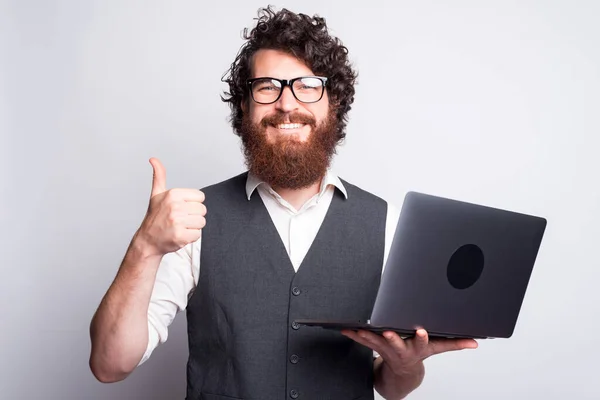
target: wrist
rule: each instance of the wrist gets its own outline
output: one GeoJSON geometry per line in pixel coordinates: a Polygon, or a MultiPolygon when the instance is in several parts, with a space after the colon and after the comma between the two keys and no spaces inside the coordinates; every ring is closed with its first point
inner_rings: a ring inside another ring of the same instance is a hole
{"type": "Polygon", "coordinates": [[[386,399],[404,399],[410,393],[420,386],[424,379],[425,373],[424,363],[422,361],[412,364],[393,369],[392,366],[381,357],[379,357],[374,364],[375,380],[374,385],[377,391],[386,399]]]}
{"type": "Polygon", "coordinates": [[[141,230],[138,230],[134,235],[127,252],[127,257],[129,261],[135,264],[144,264],[148,262],[152,263],[158,261],[162,258],[163,254],[161,254],[141,230]]]}

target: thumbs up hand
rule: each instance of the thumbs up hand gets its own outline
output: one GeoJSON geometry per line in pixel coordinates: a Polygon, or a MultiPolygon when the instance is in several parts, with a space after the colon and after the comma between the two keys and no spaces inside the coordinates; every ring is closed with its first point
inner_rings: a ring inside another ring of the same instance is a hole
{"type": "Polygon", "coordinates": [[[166,171],[160,160],[151,157],[150,162],[153,168],[153,175],[151,195],[148,210],[137,234],[144,244],[148,255],[162,255],[176,251],[200,238],[202,229],[206,223],[205,216],[207,211],[203,202],[205,198],[203,193],[197,189],[180,188],[167,190],[166,185],[166,171]]]}

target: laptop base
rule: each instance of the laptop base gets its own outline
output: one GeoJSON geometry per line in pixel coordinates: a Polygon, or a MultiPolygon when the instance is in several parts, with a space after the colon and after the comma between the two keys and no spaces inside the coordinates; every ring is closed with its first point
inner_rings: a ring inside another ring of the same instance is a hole
{"type": "MultiPolygon", "coordinates": [[[[377,326],[370,324],[345,321],[330,321],[307,319],[298,319],[294,321],[300,325],[315,327],[320,327],[324,329],[335,330],[355,330],[353,331],[364,330],[379,334],[382,334],[387,331],[393,331],[403,338],[410,338],[415,336],[417,330],[411,329],[403,329],[377,326]]],[[[452,339],[457,338],[480,339],[487,339],[490,337],[481,337],[465,335],[445,333],[431,331],[427,331],[430,338],[439,339],[452,339]]]]}

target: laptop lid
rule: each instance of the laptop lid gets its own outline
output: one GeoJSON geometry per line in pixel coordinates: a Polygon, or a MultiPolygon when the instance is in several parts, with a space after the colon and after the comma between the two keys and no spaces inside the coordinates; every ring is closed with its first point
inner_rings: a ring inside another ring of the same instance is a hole
{"type": "Polygon", "coordinates": [[[413,329],[422,328],[450,336],[485,337],[508,337],[512,336],[547,223],[545,218],[416,192],[408,192],[405,198],[371,318],[371,325],[413,329]]]}

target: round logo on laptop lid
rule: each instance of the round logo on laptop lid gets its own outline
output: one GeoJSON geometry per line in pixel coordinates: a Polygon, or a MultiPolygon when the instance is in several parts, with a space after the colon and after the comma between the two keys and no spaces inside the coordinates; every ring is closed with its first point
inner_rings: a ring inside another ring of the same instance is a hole
{"type": "Polygon", "coordinates": [[[458,248],[450,258],[447,269],[447,275],[449,283],[456,289],[465,289],[470,287],[475,284],[480,277],[484,267],[484,254],[480,247],[474,244],[467,244],[458,248]]]}

